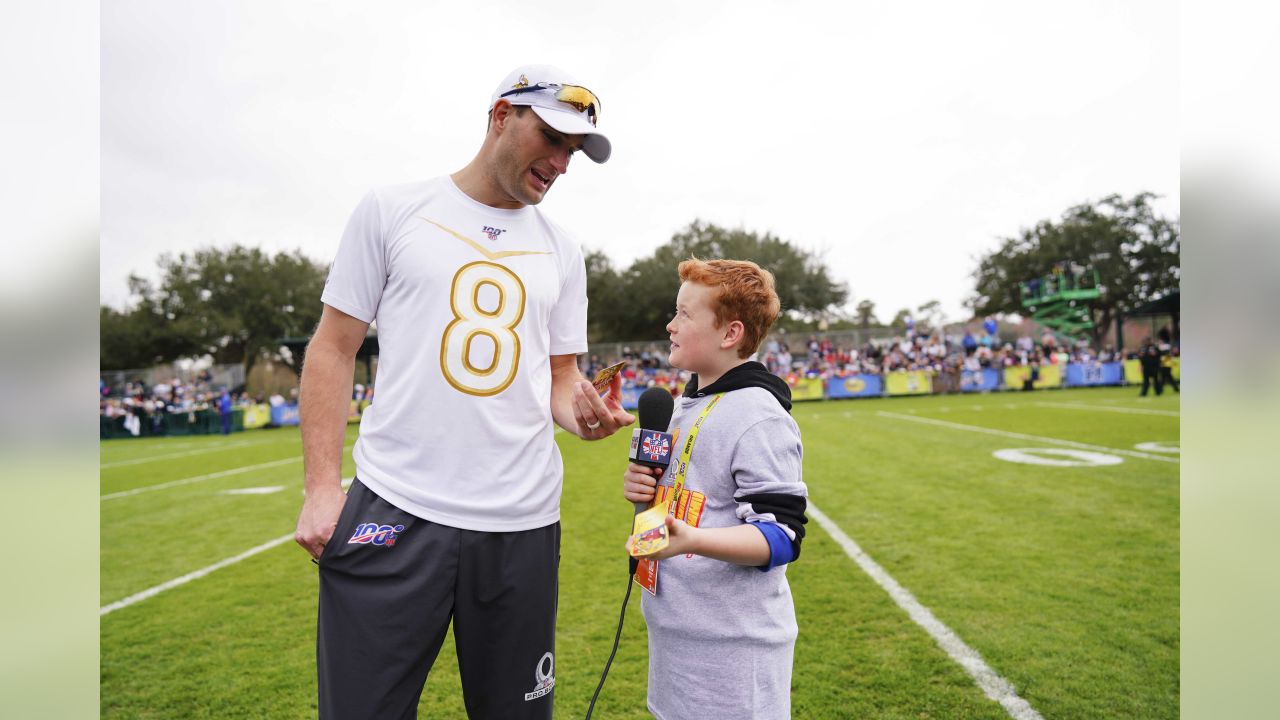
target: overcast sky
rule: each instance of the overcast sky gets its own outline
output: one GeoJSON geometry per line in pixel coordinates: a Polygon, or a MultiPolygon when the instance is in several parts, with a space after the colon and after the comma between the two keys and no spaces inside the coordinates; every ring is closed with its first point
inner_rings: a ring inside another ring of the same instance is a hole
{"type": "Polygon", "coordinates": [[[512,67],[538,61],[562,66],[602,97],[601,125],[613,142],[613,158],[603,166],[578,156],[541,206],[588,249],[603,249],[620,269],[651,251],[695,219],[777,235],[821,255],[851,290],[851,302],[872,299],[882,320],[936,298],[950,320],[961,319],[976,259],[1020,229],[1111,193],[1155,192],[1161,215],[1179,216],[1177,7],[1162,2],[914,2],[908,3],[698,2],[367,2],[113,0],[101,8],[101,301],[123,308],[130,272],[152,277],[160,254],[241,243],[274,251],[298,248],[319,262],[330,262],[349,213],[368,188],[455,172],[469,161],[481,143],[490,93],[512,67]]]}

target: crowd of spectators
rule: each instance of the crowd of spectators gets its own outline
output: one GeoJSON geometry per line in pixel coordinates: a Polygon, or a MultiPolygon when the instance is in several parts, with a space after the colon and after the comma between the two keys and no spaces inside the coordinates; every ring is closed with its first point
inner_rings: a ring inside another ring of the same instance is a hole
{"type": "MultiPolygon", "coordinates": [[[[1022,332],[1015,338],[1002,337],[995,319],[987,318],[980,323],[974,322],[953,333],[917,328],[909,321],[904,332],[897,337],[869,340],[859,345],[835,343],[827,335],[815,333],[802,342],[782,334],[772,334],[766,338],[757,356],[770,372],[790,380],[803,377],[840,378],[858,374],[881,375],[897,371],[927,371],[959,381],[961,372],[1024,366],[1065,365],[1069,363],[1101,363],[1140,358],[1152,342],[1149,338],[1138,348],[1128,351],[1108,345],[1096,349],[1088,341],[1064,342],[1051,332],[1045,330],[1038,339],[1022,332]]],[[[655,385],[673,387],[688,380],[687,374],[668,366],[666,355],[657,343],[638,350],[624,346],[621,358],[591,355],[584,371],[590,377],[599,369],[619,360],[631,361],[623,372],[624,380],[639,387],[655,385]]],[[[1161,333],[1161,354],[1165,357],[1178,357],[1178,347],[1169,342],[1167,329],[1161,333]]]]}
{"type": "Polygon", "coordinates": [[[188,382],[179,377],[149,385],[139,379],[127,381],[120,387],[113,387],[100,377],[99,390],[100,415],[106,419],[123,418],[123,427],[135,436],[142,434],[155,435],[165,434],[167,415],[209,411],[213,411],[226,418],[234,408],[242,408],[257,404],[267,403],[273,406],[297,402],[297,388],[289,390],[289,398],[277,393],[267,397],[253,397],[239,389],[232,391],[223,386],[215,386],[208,370],[199,373],[188,382]]]}

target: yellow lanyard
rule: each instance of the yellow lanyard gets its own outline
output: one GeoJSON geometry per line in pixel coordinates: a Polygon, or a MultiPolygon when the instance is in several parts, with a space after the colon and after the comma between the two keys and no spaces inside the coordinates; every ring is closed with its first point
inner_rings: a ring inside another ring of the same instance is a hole
{"type": "Polygon", "coordinates": [[[723,394],[715,394],[706,405],[688,432],[679,457],[670,494],[669,507],[673,513],[678,505],[684,484],[694,443],[705,420],[721,398],[723,394]]]}

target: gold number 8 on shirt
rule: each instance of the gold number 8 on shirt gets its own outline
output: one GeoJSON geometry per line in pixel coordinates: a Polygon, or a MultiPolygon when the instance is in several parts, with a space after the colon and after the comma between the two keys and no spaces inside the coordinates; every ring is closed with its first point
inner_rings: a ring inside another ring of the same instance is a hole
{"type": "Polygon", "coordinates": [[[464,393],[480,396],[492,396],[506,389],[515,378],[520,356],[520,339],[513,329],[523,317],[526,297],[525,289],[520,279],[506,267],[486,261],[476,261],[463,266],[454,276],[450,294],[450,303],[454,319],[445,329],[441,346],[441,368],[446,379],[452,387],[464,393]],[[473,362],[475,339],[483,335],[492,342],[493,350],[488,364],[482,368],[473,362]],[[480,305],[481,290],[487,285],[496,289],[497,302],[494,310],[486,310],[480,305]]]}

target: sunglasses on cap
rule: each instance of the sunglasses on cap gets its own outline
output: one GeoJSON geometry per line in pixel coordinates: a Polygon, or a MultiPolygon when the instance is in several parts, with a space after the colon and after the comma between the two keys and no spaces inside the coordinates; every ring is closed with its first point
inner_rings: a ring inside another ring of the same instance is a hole
{"type": "Polygon", "coordinates": [[[593,126],[597,124],[601,109],[601,104],[596,95],[586,88],[581,86],[547,82],[538,83],[504,92],[498,97],[504,97],[529,92],[547,90],[554,90],[556,100],[572,106],[580,112],[587,112],[589,120],[593,126]]]}

